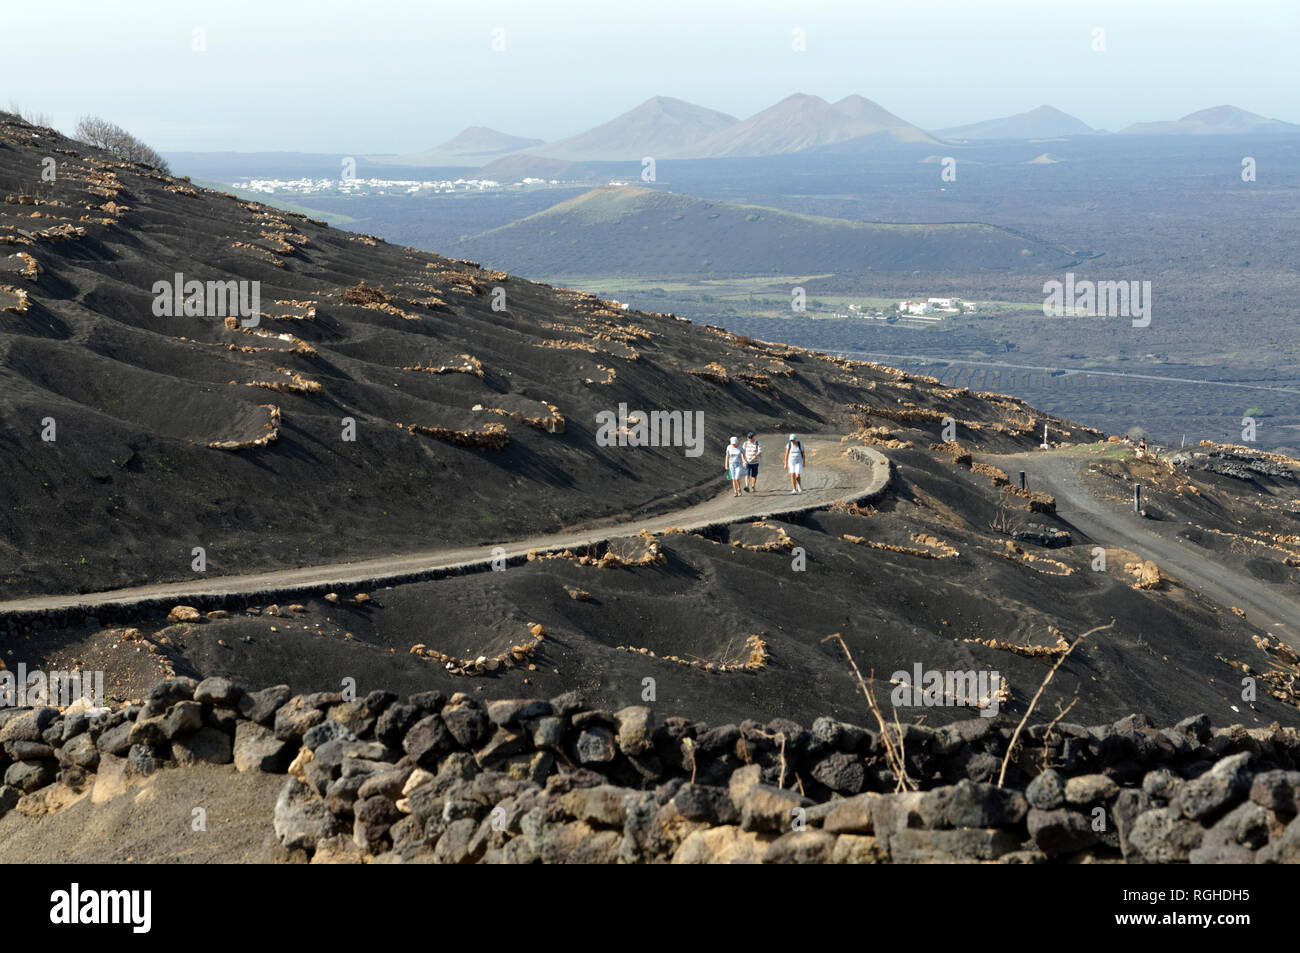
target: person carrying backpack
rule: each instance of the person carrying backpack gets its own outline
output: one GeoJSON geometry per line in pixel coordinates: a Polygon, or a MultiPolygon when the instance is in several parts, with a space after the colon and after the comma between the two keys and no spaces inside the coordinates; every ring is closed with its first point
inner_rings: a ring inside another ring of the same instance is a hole
{"type": "Polygon", "coordinates": [[[747,433],[747,439],[741,447],[744,459],[745,469],[745,484],[744,488],[746,492],[757,492],[757,481],[759,462],[762,450],[760,445],[757,441],[754,432],[747,433]]]}
{"type": "Polygon", "coordinates": [[[802,445],[795,434],[790,434],[785,448],[784,459],[785,468],[790,476],[791,488],[791,493],[803,493],[802,476],[807,454],[802,445]]]}

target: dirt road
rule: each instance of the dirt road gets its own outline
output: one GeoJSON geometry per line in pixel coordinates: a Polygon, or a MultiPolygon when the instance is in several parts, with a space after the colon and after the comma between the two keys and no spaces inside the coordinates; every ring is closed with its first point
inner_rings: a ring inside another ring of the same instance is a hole
{"type": "Polygon", "coordinates": [[[78,608],[92,615],[98,607],[173,602],[239,594],[282,597],[296,592],[320,591],[322,587],[375,586],[414,581],[443,573],[487,565],[495,558],[518,558],[533,550],[544,552],[595,545],[645,530],[655,534],[670,528],[692,530],[722,523],[771,517],[817,509],[837,502],[865,499],[882,493],[889,481],[890,463],[881,453],[864,447],[847,454],[836,437],[812,437],[803,439],[809,455],[802,494],[792,495],[780,462],[786,435],[759,435],[764,452],[760,466],[760,492],[734,497],[723,470],[722,446],[708,449],[699,463],[718,472],[719,495],[702,503],[643,519],[630,514],[622,520],[597,526],[577,527],[542,536],[502,542],[496,545],[448,548],[360,561],[147,585],[95,593],[40,596],[0,602],[0,619],[7,614],[78,608]]]}
{"type": "Polygon", "coordinates": [[[1134,514],[1131,506],[1099,499],[1084,484],[1081,478],[1089,460],[1064,450],[1003,455],[978,455],[1009,473],[1026,470],[1030,488],[1051,493],[1057,499],[1057,514],[1102,545],[1120,546],[1155,562],[1162,570],[1225,608],[1234,606],[1246,612],[1247,620],[1300,650],[1300,602],[1295,595],[1255,578],[1232,563],[1173,535],[1185,524],[1153,521],[1134,514]]]}

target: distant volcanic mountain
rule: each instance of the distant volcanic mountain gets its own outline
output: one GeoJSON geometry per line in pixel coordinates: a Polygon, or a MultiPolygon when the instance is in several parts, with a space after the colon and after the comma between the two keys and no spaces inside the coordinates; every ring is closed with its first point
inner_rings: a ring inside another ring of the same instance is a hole
{"type": "Polygon", "coordinates": [[[511,153],[518,152],[540,144],[543,140],[520,137],[504,133],[482,126],[472,126],[465,129],[452,139],[423,152],[387,158],[375,158],[377,162],[418,166],[480,166],[511,153]]]}
{"type": "Polygon", "coordinates": [[[1221,105],[1189,114],[1178,120],[1138,123],[1121,130],[1124,134],[1195,135],[1280,134],[1300,134],[1300,125],[1261,116],[1230,105],[1221,105]]]}
{"type": "MultiPolygon", "coordinates": [[[[929,133],[861,95],[850,95],[833,103],[814,95],[796,93],[745,119],[667,96],[654,96],[628,112],[577,135],[550,142],[511,135],[481,126],[471,126],[450,140],[425,151],[397,156],[374,156],[373,162],[392,165],[482,167],[508,159],[493,171],[499,177],[536,167],[538,177],[567,177],[560,162],[638,161],[647,156],[676,159],[765,157],[815,151],[839,154],[874,151],[910,144],[937,144],[942,140],[1033,140],[1088,135],[1098,132],[1079,119],[1048,105],[1013,115],[929,133]]],[[[1121,131],[1131,134],[1299,134],[1300,126],[1264,117],[1230,106],[1220,106],[1194,113],[1174,121],[1138,123],[1121,131]]]]}
{"type": "Polygon", "coordinates": [[[484,178],[506,181],[519,181],[526,178],[551,179],[570,181],[593,181],[596,177],[592,169],[574,161],[541,157],[527,153],[512,153],[495,160],[479,169],[479,175],[484,178]]]}
{"type": "Polygon", "coordinates": [[[674,98],[655,96],[628,112],[583,133],[545,145],[532,151],[547,157],[574,160],[638,160],[646,156],[663,156],[693,151],[696,144],[713,134],[736,124],[735,117],[674,98]]]}
{"type": "Polygon", "coordinates": [[[1029,111],[1006,117],[940,130],[937,134],[946,138],[987,140],[1004,139],[1030,139],[1055,138],[1091,134],[1096,131],[1080,120],[1049,105],[1043,105],[1029,111]]]}
{"type": "Polygon", "coordinates": [[[892,114],[875,103],[860,96],[850,96],[833,104],[817,96],[797,93],[739,123],[715,133],[690,151],[690,157],[733,157],[779,155],[799,152],[858,141],[865,147],[904,142],[931,143],[936,142],[928,133],[892,114]]]}

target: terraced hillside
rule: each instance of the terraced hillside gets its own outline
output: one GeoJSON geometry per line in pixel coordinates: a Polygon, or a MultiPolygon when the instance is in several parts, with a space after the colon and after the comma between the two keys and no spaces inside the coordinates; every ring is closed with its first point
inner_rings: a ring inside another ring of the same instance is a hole
{"type": "MultiPolygon", "coordinates": [[[[1072,654],[1039,704],[1053,715],[1073,704],[1077,717],[1118,718],[1136,709],[1167,723],[1203,710],[1216,720],[1296,723],[1292,632],[1179,581],[1126,535],[1123,544],[1064,511],[1033,482],[1023,491],[1004,456],[1034,450],[1045,426],[1066,452],[1133,453],[1015,399],[742,337],[356,235],[175,180],[6,117],[0,127],[0,231],[7,292],[0,318],[0,454],[8,490],[0,528],[0,587],[4,600],[205,578],[510,543],[516,552],[546,534],[590,527],[600,543],[522,555],[501,570],[268,593],[243,588],[199,605],[138,607],[133,618],[79,611],[1,618],[7,665],[103,671],[114,699],[136,698],[161,675],[224,676],[315,691],[344,679],[413,693],[434,687],[501,698],[580,690],[604,708],[642,703],[648,677],[666,708],[705,719],[864,717],[861,691],[834,632],[883,699],[911,668],[1000,671],[999,711],[1018,716],[1073,636],[1115,622],[1072,654]],[[797,431],[817,447],[809,469],[860,447],[887,455],[892,480],[871,503],[797,504],[779,474],[780,436],[767,441],[757,524],[749,507],[678,533],[671,517],[724,492],[718,460],[727,436],[750,429],[772,436],[797,431]],[[657,410],[705,414],[700,456],[683,446],[603,446],[596,416],[623,403],[634,419],[657,410]],[[251,307],[185,315],[186,283],[230,280],[251,307]],[[1268,687],[1244,704],[1238,682],[1248,668],[1268,687]],[[602,521],[626,527],[621,537],[598,536],[602,521]],[[625,526],[654,518],[657,531],[640,535],[625,526]]],[[[1297,490],[1292,473],[1245,466],[1243,478],[1170,463],[1150,504],[1167,519],[1196,520],[1198,540],[1231,532],[1261,543],[1249,571],[1280,593],[1294,591],[1297,490]]],[[[969,715],[968,704],[900,708],[900,719],[942,722],[969,715]]],[[[1242,567],[1210,545],[1196,559],[1231,575],[1242,567]]]]}

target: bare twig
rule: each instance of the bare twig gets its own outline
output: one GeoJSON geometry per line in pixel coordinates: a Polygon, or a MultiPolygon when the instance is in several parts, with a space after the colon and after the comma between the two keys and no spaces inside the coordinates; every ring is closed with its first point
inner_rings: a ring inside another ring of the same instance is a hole
{"type": "Polygon", "coordinates": [[[1072,642],[1066,651],[1060,655],[1035,693],[1024,715],[1014,731],[1003,759],[998,779],[997,786],[1002,787],[1008,765],[1015,750],[1016,743],[1037,702],[1061,665],[1084,639],[1097,632],[1113,628],[1116,623],[1113,619],[1108,625],[1096,627],[1081,635],[1072,642]]]}
{"type": "Polygon", "coordinates": [[[893,710],[895,728],[897,732],[897,738],[898,750],[896,756],[899,767],[895,792],[904,790],[907,785],[907,779],[905,765],[905,743],[903,739],[903,731],[899,722],[896,706],[893,710]]]}
{"type": "MultiPolygon", "coordinates": [[[[884,719],[874,694],[874,690],[869,689],[859,670],[840,633],[834,633],[821,641],[838,640],[853,671],[870,710],[877,722],[880,730],[882,741],[885,746],[887,762],[895,773],[900,790],[915,787],[906,774],[906,767],[903,759],[901,726],[897,727],[899,747],[897,750],[890,736],[890,729],[884,719]]],[[[895,709],[895,725],[898,725],[897,713],[895,709]]],[[[874,669],[871,677],[874,682],[874,669]]]]}
{"type": "Polygon", "coordinates": [[[682,746],[690,756],[691,762],[691,784],[695,784],[696,772],[696,764],[695,749],[693,741],[689,738],[684,738],[682,746]]]}
{"type": "Polygon", "coordinates": [[[1048,725],[1044,735],[1043,760],[1043,767],[1045,771],[1048,766],[1048,752],[1049,748],[1048,739],[1056,725],[1078,701],[1077,693],[1075,697],[1064,709],[1061,709],[1057,715],[1048,725]]]}

